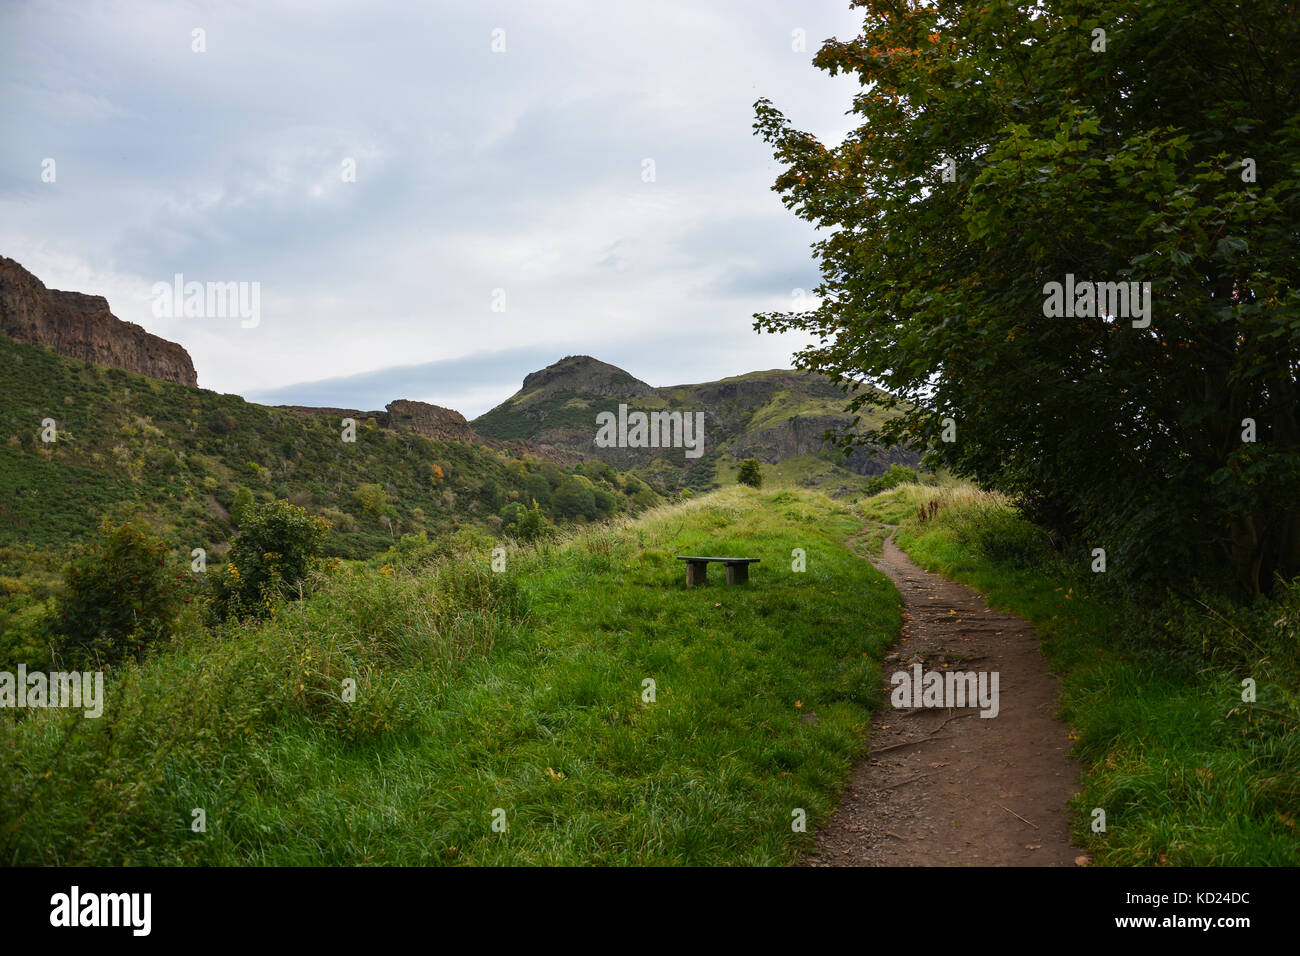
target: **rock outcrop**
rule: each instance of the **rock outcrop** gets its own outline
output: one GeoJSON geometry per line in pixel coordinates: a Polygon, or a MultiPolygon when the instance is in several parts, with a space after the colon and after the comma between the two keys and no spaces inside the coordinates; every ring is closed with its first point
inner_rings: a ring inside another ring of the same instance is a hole
{"type": "Polygon", "coordinates": [[[475,433],[463,415],[454,410],[417,401],[396,400],[386,405],[389,427],[409,430],[438,441],[460,441],[484,444],[489,442],[475,433]]]}
{"type": "Polygon", "coordinates": [[[197,377],[191,358],[183,347],[152,334],[138,325],[120,320],[112,314],[105,297],[47,289],[42,282],[13,259],[0,256],[0,332],[20,342],[48,347],[61,355],[197,388],[197,377]]]}
{"type": "Polygon", "coordinates": [[[361,424],[372,418],[379,427],[400,431],[411,431],[437,441],[470,443],[515,455],[529,455],[550,460],[560,465],[576,465],[584,460],[583,456],[563,447],[523,440],[501,440],[477,434],[462,414],[454,410],[422,402],[402,399],[389,403],[383,412],[318,406],[273,406],[301,417],[325,416],[336,422],[348,417],[361,424]]]}

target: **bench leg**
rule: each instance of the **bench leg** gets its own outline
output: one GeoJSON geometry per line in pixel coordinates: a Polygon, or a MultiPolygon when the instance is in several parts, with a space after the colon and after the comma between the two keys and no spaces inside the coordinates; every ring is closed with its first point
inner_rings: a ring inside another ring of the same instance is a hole
{"type": "Polygon", "coordinates": [[[698,584],[702,585],[706,582],[707,562],[688,562],[686,570],[687,574],[686,584],[687,588],[692,588],[698,584]]]}
{"type": "Polygon", "coordinates": [[[749,567],[748,563],[740,563],[736,564],[728,564],[726,568],[726,579],[728,585],[743,584],[748,581],[748,573],[749,567]]]}

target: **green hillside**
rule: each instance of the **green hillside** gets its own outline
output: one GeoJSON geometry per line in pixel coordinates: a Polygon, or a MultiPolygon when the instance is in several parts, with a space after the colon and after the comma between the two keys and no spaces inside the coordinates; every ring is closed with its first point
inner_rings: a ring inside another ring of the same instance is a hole
{"type": "MultiPolygon", "coordinates": [[[[868,477],[882,473],[893,463],[916,466],[919,456],[902,449],[859,449],[847,456],[822,439],[827,430],[838,431],[851,427],[854,417],[845,411],[851,396],[825,378],[794,370],[759,371],[706,383],[655,388],[619,369],[586,356],[571,356],[527,377],[518,394],[471,422],[477,433],[500,439],[524,439],[561,447],[604,461],[670,487],[711,488],[728,481],[738,460],[751,456],[766,466],[769,474],[811,486],[860,490],[868,477]],[[594,443],[598,413],[616,412],[621,402],[636,411],[705,412],[704,455],[689,460],[680,449],[599,448],[594,443]],[[785,462],[798,462],[791,467],[777,468],[785,462]]],[[[879,411],[864,411],[857,431],[877,425],[879,411]]]]}
{"type": "Polygon", "coordinates": [[[850,509],[816,493],[732,488],[628,521],[584,529],[559,545],[513,547],[500,574],[481,550],[390,573],[362,565],[329,577],[304,600],[279,602],[272,620],[186,630],[136,667],[108,673],[102,719],[53,711],[0,711],[0,858],[9,864],[114,865],[765,865],[790,863],[814,846],[813,835],[833,810],[865,743],[881,680],[879,661],[901,623],[899,594],[845,542],[861,525],[850,509]],[[689,591],[675,554],[727,549],[763,557],[746,587],[726,586],[719,575],[689,591]],[[806,571],[790,565],[796,547],[807,552],[806,571]],[[347,678],[356,681],[356,700],[340,699],[347,678]],[[201,833],[191,826],[196,809],[205,815],[201,833]]]}
{"type": "Polygon", "coordinates": [[[61,357],[51,350],[0,338],[0,549],[0,579],[25,576],[24,589],[50,578],[66,551],[104,518],[137,517],[177,549],[222,553],[236,531],[236,500],[288,499],[329,520],[328,553],[358,559],[383,551],[405,534],[439,535],[465,526],[498,533],[513,510],[535,501],[551,521],[592,520],[639,508],[660,499],[645,483],[594,463],[580,470],[529,457],[517,458],[470,443],[433,441],[413,432],[380,428],[373,422],[358,422],[353,443],[344,442],[339,418],[295,414],[220,394],[61,357]],[[55,420],[55,441],[42,442],[43,420],[55,420]]]}

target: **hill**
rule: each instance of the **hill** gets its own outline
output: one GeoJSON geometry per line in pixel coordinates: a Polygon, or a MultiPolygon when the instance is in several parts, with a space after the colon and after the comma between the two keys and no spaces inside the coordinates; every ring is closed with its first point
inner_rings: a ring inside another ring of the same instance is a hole
{"type": "Polygon", "coordinates": [[[403,534],[440,534],[469,525],[491,532],[502,530],[502,509],[535,500],[551,520],[595,519],[660,500],[642,481],[617,475],[605,467],[567,468],[499,441],[480,444],[458,413],[419,403],[393,402],[388,413],[356,413],[355,441],[345,441],[339,410],[274,408],[250,403],[241,398],[61,356],[47,348],[0,338],[0,489],[0,576],[53,568],[57,557],[105,517],[136,515],[177,548],[222,552],[234,533],[237,496],[263,500],[286,498],[331,522],[327,550],[342,557],[363,558],[384,550],[403,534]],[[383,494],[364,494],[361,486],[377,486],[383,494]]]}
{"type": "MultiPolygon", "coordinates": [[[[731,480],[738,460],[751,456],[784,476],[809,485],[860,487],[862,477],[883,473],[893,462],[916,467],[920,457],[904,449],[855,448],[847,457],[822,436],[851,427],[854,417],[844,410],[852,395],[823,377],[794,370],[759,371],[706,383],[655,388],[625,371],[587,356],[571,356],[526,377],[518,393],[471,423],[477,433],[499,439],[525,439],[600,460],[671,487],[683,486],[701,489],[731,480]],[[704,440],[700,457],[690,458],[682,447],[602,447],[597,441],[599,414],[618,416],[620,404],[629,412],[704,413],[704,440]]],[[[874,424],[865,411],[861,428],[874,424]]]]}

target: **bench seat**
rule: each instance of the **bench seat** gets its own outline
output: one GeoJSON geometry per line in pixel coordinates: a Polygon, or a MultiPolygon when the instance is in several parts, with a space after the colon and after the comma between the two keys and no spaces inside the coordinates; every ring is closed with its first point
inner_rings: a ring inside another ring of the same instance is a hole
{"type": "Polygon", "coordinates": [[[677,556],[677,559],[686,562],[688,588],[705,583],[708,564],[714,562],[726,564],[726,580],[728,585],[747,583],[749,564],[761,562],[758,558],[699,556],[677,556]]]}

